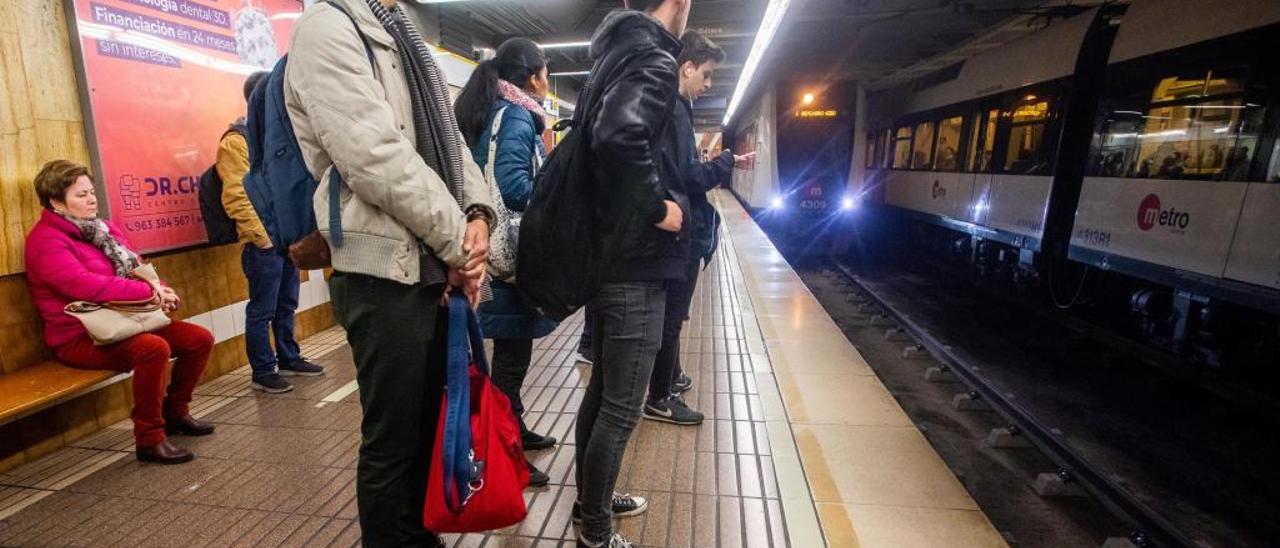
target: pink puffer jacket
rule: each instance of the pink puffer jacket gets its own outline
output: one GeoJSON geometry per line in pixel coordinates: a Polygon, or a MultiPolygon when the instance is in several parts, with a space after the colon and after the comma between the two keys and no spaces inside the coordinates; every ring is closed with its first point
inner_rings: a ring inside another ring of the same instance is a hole
{"type": "MultiPolygon", "coordinates": [[[[133,301],[148,299],[154,294],[149,283],[117,276],[110,261],[100,249],[79,238],[79,230],[71,222],[46,209],[27,237],[25,250],[26,272],[33,301],[44,322],[45,341],[52,349],[71,342],[87,333],[78,319],[64,313],[65,304],[79,300],[92,302],[133,301]]],[[[133,249],[117,226],[107,221],[110,232],[121,244],[133,249]]]]}

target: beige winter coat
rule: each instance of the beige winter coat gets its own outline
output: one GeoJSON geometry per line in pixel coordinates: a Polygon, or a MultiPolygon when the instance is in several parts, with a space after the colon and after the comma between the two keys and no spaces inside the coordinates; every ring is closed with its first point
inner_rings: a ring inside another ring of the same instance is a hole
{"type": "MultiPolygon", "coordinates": [[[[308,168],[321,183],[313,199],[318,226],[328,239],[329,206],[328,171],[336,164],[343,179],[341,216],[344,246],[332,248],[333,266],[338,271],[370,275],[409,284],[420,281],[418,239],[450,266],[462,266],[468,258],[462,247],[466,224],[464,210],[450,193],[446,182],[416,153],[412,109],[407,82],[394,39],[383,28],[363,0],[333,0],[350,12],[369,42],[377,67],[374,71],[350,18],[332,6],[318,2],[306,11],[295,23],[285,81],[286,106],[308,168]]],[[[491,208],[485,179],[463,144],[465,180],[464,205],[491,208]]]]}

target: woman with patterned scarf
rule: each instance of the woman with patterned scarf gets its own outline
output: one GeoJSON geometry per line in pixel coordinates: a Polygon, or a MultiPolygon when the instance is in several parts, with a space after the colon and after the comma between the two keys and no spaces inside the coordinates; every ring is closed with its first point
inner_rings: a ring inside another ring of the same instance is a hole
{"type": "Polygon", "coordinates": [[[27,237],[25,251],[27,275],[32,298],[44,322],[44,339],[61,362],[74,368],[133,372],[134,407],[132,416],[138,460],[168,464],[189,462],[195,455],[167,441],[166,434],[200,436],[213,433],[214,425],[191,418],[188,406],[213,346],[213,337],[206,328],[178,320],[155,332],[139,334],[120,342],[97,347],[79,320],[63,312],[71,301],[108,302],[153,300],[167,312],[175,310],[181,302],[175,291],[160,282],[143,281],[129,276],[143,263],[117,227],[109,221],[99,219],[93,181],[87,168],[62,159],[46,163],[35,179],[35,190],[45,210],[27,237]],[[170,357],[176,358],[167,389],[165,383],[170,357]]]}
{"type": "MultiPolygon", "coordinates": [[[[523,38],[511,38],[498,47],[494,58],[478,64],[456,102],[455,110],[460,128],[477,164],[492,169],[492,177],[508,210],[522,213],[528,203],[537,170],[546,155],[542,139],[546,117],[541,104],[549,92],[547,61],[540,47],[533,41],[523,38]],[[494,166],[487,165],[492,157],[494,166]]],[[[557,443],[556,438],[531,431],[523,420],[524,407],[520,393],[531,363],[533,340],[550,334],[558,325],[526,303],[514,285],[495,279],[489,283],[493,298],[480,305],[479,316],[485,337],[493,339],[492,379],[508,398],[521,427],[523,448],[527,451],[549,449],[557,443]]],[[[549,484],[549,476],[530,463],[530,486],[539,487],[549,484]]]]}

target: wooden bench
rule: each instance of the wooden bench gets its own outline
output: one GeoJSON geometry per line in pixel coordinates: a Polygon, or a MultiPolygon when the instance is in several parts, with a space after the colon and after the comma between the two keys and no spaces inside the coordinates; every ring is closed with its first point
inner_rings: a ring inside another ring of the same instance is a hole
{"type": "Polygon", "coordinates": [[[131,377],[133,372],[123,373],[76,369],[64,365],[56,361],[47,361],[0,376],[0,425],[6,424],[131,377]]]}

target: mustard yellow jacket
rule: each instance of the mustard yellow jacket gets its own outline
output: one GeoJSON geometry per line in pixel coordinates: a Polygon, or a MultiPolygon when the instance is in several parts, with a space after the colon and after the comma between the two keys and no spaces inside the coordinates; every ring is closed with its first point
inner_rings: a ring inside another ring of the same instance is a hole
{"type": "Polygon", "coordinates": [[[250,167],[246,140],[241,134],[229,131],[219,143],[216,159],[216,170],[223,184],[221,201],[227,213],[236,223],[239,240],[244,243],[250,243],[260,248],[265,249],[272,247],[272,243],[244,189],[243,180],[250,167]]]}

